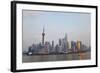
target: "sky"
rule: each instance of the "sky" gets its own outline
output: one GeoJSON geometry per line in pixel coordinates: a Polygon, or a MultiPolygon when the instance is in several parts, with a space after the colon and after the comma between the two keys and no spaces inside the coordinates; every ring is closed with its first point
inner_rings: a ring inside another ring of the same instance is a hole
{"type": "Polygon", "coordinates": [[[86,13],[72,12],[63,12],[49,11],[29,10],[23,10],[23,14],[22,12],[23,18],[23,22],[22,20],[23,28],[23,50],[27,50],[29,46],[31,46],[33,43],[36,44],[40,43],[42,41],[42,37],[43,27],[45,28],[45,41],[49,41],[51,44],[52,40],[53,40],[55,44],[57,44],[60,37],[61,39],[65,37],[65,34],[67,34],[68,39],[69,43],[71,41],[75,41],[79,40],[83,42],[82,43],[88,46],[90,46],[91,40],[91,15],[90,13],[86,13]]]}

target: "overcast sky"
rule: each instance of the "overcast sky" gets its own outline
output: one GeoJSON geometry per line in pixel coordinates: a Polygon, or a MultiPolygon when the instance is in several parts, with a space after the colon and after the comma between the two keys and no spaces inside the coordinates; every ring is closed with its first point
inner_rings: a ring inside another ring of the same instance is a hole
{"type": "Polygon", "coordinates": [[[71,40],[75,41],[79,40],[83,42],[82,43],[88,46],[89,46],[91,41],[90,42],[91,32],[91,14],[87,13],[82,13],[66,12],[58,12],[42,11],[35,11],[27,10],[23,10],[23,50],[25,50],[34,43],[35,44],[37,44],[41,42],[42,38],[43,25],[45,28],[45,41],[47,41],[52,42],[50,41],[54,40],[54,43],[57,44],[59,39],[59,38],[63,38],[65,35],[66,33],[68,37],[68,41],[73,41],[71,40]]]}

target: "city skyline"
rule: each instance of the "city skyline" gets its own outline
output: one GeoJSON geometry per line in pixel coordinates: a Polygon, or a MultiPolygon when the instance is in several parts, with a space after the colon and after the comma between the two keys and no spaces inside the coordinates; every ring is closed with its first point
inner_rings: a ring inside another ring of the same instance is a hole
{"type": "Polygon", "coordinates": [[[27,51],[23,51],[23,55],[41,55],[45,54],[43,55],[47,54],[45,55],[50,54],[63,54],[74,53],[83,52],[90,51],[91,47],[90,49],[90,46],[88,47],[81,42],[83,41],[76,40],[78,41],[73,41],[69,42],[68,39],[67,34],[65,34],[64,38],[59,38],[58,41],[60,41],[56,44],[55,44],[53,39],[52,42],[46,41],[45,38],[45,29],[43,26],[43,31],[41,37],[42,35],[42,41],[37,44],[34,43],[30,45],[27,49],[27,51]]]}
{"type": "Polygon", "coordinates": [[[61,12],[50,12],[46,11],[48,12],[44,11],[30,11],[24,10],[23,13],[23,50],[26,50],[29,46],[30,45],[33,43],[37,44],[38,43],[42,41],[42,32],[41,28],[42,30],[44,26],[45,28],[45,40],[51,42],[52,42],[52,39],[56,44],[58,43],[58,39],[61,38],[63,38],[65,34],[68,34],[68,41],[76,41],[78,40],[83,41],[81,42],[88,46],[90,46],[90,30],[91,32],[90,27],[90,14],[86,13],[75,13],[65,12],[67,13],[61,12]],[[77,19],[75,18],[77,15],[77,19]],[[70,24],[72,25],[67,25],[70,24]],[[71,20],[72,18],[72,22],[71,20]]]}

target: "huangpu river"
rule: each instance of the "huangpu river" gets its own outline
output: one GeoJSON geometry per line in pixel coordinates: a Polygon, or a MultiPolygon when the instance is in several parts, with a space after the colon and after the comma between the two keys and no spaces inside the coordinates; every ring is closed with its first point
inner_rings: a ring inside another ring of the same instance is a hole
{"type": "Polygon", "coordinates": [[[23,55],[22,57],[22,61],[23,63],[34,62],[41,62],[54,61],[63,61],[76,60],[84,60],[91,59],[91,52],[89,51],[87,52],[80,53],[76,53],[62,54],[57,54],[53,55],[55,54],[51,55],[31,55],[33,56],[23,55]]]}

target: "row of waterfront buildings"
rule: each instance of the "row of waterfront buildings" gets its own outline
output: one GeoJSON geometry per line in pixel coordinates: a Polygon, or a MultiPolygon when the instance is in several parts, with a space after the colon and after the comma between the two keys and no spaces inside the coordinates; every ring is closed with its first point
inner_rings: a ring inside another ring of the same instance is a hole
{"type": "Polygon", "coordinates": [[[38,44],[34,44],[34,43],[30,46],[29,47],[27,53],[36,54],[55,54],[64,53],[68,53],[73,52],[71,53],[76,52],[85,51],[89,48],[91,47],[88,47],[81,43],[83,42],[79,41],[74,41],[68,42],[67,35],[66,33],[65,36],[65,37],[58,40],[58,44],[55,44],[53,40],[52,42],[44,41],[45,39],[44,27],[43,29],[42,38],[42,42],[41,42],[38,44]]]}

